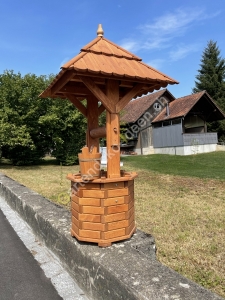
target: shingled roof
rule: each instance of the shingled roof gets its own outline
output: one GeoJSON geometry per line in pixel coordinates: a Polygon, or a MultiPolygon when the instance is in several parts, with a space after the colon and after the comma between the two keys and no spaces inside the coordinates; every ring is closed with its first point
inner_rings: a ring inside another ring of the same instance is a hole
{"type": "Polygon", "coordinates": [[[143,63],[142,59],[124,49],[107,39],[103,37],[97,37],[91,42],[87,45],[81,49],[81,53],[77,56],[62,66],[62,69],[73,69],[77,71],[88,72],[105,75],[122,77],[133,78],[138,80],[143,79],[147,81],[150,80],[164,81],[167,83],[178,83],[171,78],[153,68],[143,63]]]}
{"type": "Polygon", "coordinates": [[[159,122],[162,121],[169,120],[181,117],[185,117],[193,108],[197,111],[195,112],[201,113],[200,112],[205,115],[205,120],[209,122],[212,121],[221,120],[225,118],[225,114],[222,111],[205,90],[197,93],[182,97],[175,100],[170,103],[169,104],[169,115],[167,115],[166,108],[164,108],[161,112],[152,122],[153,123],[159,122]]]}
{"type": "Polygon", "coordinates": [[[127,123],[133,123],[137,121],[155,102],[158,99],[164,95],[166,95],[171,101],[175,99],[175,97],[166,89],[164,89],[157,92],[152,93],[146,96],[141,97],[131,101],[128,104],[124,109],[124,113],[121,118],[121,121],[127,123]]]}
{"type": "Polygon", "coordinates": [[[107,87],[105,87],[107,79],[111,79],[120,80],[120,86],[119,97],[120,99],[138,84],[144,84],[137,92],[134,97],[140,96],[167,86],[169,84],[177,84],[178,82],[148,65],[142,62],[141,58],[124,49],[100,35],[84,47],[82,48],[80,53],[62,66],[61,69],[62,69],[45,91],[43,91],[40,97],[55,97],[66,98],[66,93],[71,93],[82,100],[90,94],[90,89],[84,84],[84,80],[80,77],[88,77],[92,79],[104,93],[107,87]]]}

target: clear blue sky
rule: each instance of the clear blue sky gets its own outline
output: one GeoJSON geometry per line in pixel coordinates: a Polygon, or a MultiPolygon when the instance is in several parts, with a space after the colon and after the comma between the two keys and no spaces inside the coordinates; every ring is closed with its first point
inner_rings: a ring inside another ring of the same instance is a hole
{"type": "Polygon", "coordinates": [[[142,58],[144,62],[154,67],[181,83],[167,88],[177,97],[191,94],[203,50],[210,39],[217,41],[222,57],[225,57],[225,0],[197,0],[182,1],[174,0],[170,1],[162,0],[79,0],[44,0],[6,0],[0,2],[0,75],[6,69],[23,74],[32,73],[39,75],[58,74],[61,65],[79,53],[80,49],[96,37],[96,31],[99,23],[103,24],[104,36],[142,58]]]}

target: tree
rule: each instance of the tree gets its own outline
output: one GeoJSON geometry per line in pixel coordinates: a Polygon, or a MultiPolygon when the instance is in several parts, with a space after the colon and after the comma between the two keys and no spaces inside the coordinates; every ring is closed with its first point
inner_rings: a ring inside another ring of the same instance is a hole
{"type": "Polygon", "coordinates": [[[42,127],[47,128],[45,132],[51,141],[51,149],[50,149],[52,156],[56,157],[58,161],[65,165],[72,165],[78,162],[78,154],[83,146],[85,145],[86,124],[86,120],[83,116],[75,107],[69,100],[56,99],[52,99],[52,104],[51,109],[48,113],[44,115],[39,118],[39,123],[42,127]]]}
{"type": "MultiPolygon", "coordinates": [[[[223,111],[225,111],[225,60],[220,57],[220,51],[218,47],[216,42],[210,40],[207,45],[203,52],[200,65],[200,69],[198,70],[198,74],[196,77],[195,86],[193,89],[194,93],[204,90],[206,90],[208,93],[223,111]]],[[[225,140],[225,121],[217,121],[209,124],[208,129],[209,131],[218,132],[219,141],[225,140]]]]}
{"type": "Polygon", "coordinates": [[[45,76],[37,76],[33,74],[28,74],[23,77],[20,73],[16,74],[12,71],[5,71],[0,77],[0,151],[2,156],[9,159],[16,165],[34,164],[50,152],[60,161],[64,164],[74,164],[77,160],[77,155],[80,149],[80,145],[85,143],[85,131],[83,125],[84,121],[81,115],[69,101],[59,99],[39,98],[39,94],[48,86],[53,78],[53,75],[45,76]]]}
{"type": "Polygon", "coordinates": [[[51,104],[48,99],[41,99],[37,97],[41,92],[49,84],[50,79],[44,76],[37,77],[35,74],[28,74],[22,77],[20,73],[14,75],[13,71],[5,71],[0,77],[0,121],[1,125],[0,132],[0,145],[3,156],[11,160],[15,164],[29,164],[34,162],[44,156],[47,150],[47,146],[41,134],[41,129],[38,125],[38,120],[40,116],[46,112],[47,108],[51,104]]]}

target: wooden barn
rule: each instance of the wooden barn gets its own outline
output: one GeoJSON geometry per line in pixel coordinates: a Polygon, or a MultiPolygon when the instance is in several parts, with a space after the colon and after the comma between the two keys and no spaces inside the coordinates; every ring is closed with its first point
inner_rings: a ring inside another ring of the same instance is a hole
{"type": "Polygon", "coordinates": [[[163,110],[152,122],[153,130],[153,138],[154,152],[167,154],[186,155],[216,151],[218,141],[217,137],[217,133],[211,133],[207,132],[207,122],[210,122],[224,119],[225,115],[205,90],[198,93],[179,98],[168,104],[168,108],[163,110]]]}
{"type": "Polygon", "coordinates": [[[163,109],[167,104],[176,98],[166,89],[161,90],[131,101],[125,108],[121,117],[122,126],[125,136],[128,142],[121,144],[121,153],[127,153],[134,152],[138,154],[149,154],[154,153],[153,145],[152,130],[152,122],[155,118],[163,109]]]}
{"type": "Polygon", "coordinates": [[[216,150],[218,140],[217,133],[207,133],[207,122],[210,122],[224,119],[225,115],[208,94],[206,91],[204,91],[177,99],[166,89],[159,91],[137,99],[133,100],[125,107],[123,116],[120,118],[125,125],[122,125],[128,142],[121,145],[121,154],[126,153],[149,154],[158,153],[180,155],[188,155],[198,153],[211,152],[216,150]]]}

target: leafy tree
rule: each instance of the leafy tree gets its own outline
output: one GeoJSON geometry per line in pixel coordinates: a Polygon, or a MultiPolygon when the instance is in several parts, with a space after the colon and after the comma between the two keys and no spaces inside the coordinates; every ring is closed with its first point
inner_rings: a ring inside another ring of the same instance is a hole
{"type": "Polygon", "coordinates": [[[41,115],[46,113],[47,107],[52,103],[47,99],[41,99],[37,97],[50,81],[48,77],[42,76],[38,77],[33,74],[28,74],[22,77],[20,73],[14,75],[13,71],[5,71],[4,74],[0,75],[0,120],[1,124],[0,133],[0,145],[3,156],[11,160],[15,164],[28,164],[36,161],[45,155],[47,148],[47,146],[42,135],[42,129],[38,125],[38,120],[41,115]]]}
{"type": "Polygon", "coordinates": [[[72,103],[67,100],[57,99],[52,99],[53,104],[48,114],[41,116],[38,123],[46,129],[46,133],[52,142],[50,151],[52,155],[56,157],[58,161],[65,165],[70,165],[74,164],[78,162],[78,154],[83,146],[85,145],[86,119],[82,115],[74,106],[72,103]]]}
{"type": "Polygon", "coordinates": [[[39,94],[47,87],[53,78],[53,75],[47,76],[37,76],[33,74],[28,74],[22,77],[20,73],[16,74],[12,71],[5,71],[0,77],[0,151],[2,156],[9,159],[16,165],[32,164],[37,162],[49,152],[56,156],[63,164],[71,164],[76,162],[78,150],[80,143],[84,144],[84,129],[82,117],[69,101],[44,98],[46,99],[39,98],[39,94]]]}
{"type": "MultiPolygon", "coordinates": [[[[204,90],[206,90],[210,96],[214,99],[220,108],[225,112],[225,60],[220,57],[220,51],[218,47],[216,42],[210,40],[207,45],[203,52],[200,65],[200,69],[198,70],[198,74],[196,77],[195,86],[193,89],[194,93],[204,90]]],[[[217,121],[209,124],[208,127],[208,131],[218,132],[219,140],[225,140],[225,121],[217,121]]]]}

